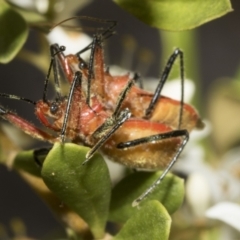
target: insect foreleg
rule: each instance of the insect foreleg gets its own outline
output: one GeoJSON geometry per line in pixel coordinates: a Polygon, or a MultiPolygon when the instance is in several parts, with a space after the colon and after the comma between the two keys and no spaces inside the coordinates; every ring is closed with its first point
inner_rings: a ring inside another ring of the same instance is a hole
{"type": "Polygon", "coordinates": [[[123,109],[125,110],[121,111],[117,119],[112,119],[112,117],[111,117],[105,121],[103,125],[99,126],[101,127],[95,131],[95,133],[93,133],[93,137],[95,134],[96,136],[96,132],[101,132],[98,130],[102,129],[101,130],[108,128],[110,128],[100,139],[92,148],[86,155],[86,159],[85,160],[82,164],[86,164],[98,149],[100,149],[103,145],[119,128],[125,121],[131,117],[131,113],[130,113],[129,109],[123,109]],[[111,125],[111,129],[110,127],[111,125]]]}

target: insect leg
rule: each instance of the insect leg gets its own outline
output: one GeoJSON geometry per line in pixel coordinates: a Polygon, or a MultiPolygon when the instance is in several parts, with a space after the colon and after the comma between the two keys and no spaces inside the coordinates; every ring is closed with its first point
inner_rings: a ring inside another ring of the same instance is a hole
{"type": "Polygon", "coordinates": [[[88,74],[87,83],[87,95],[86,102],[89,107],[90,107],[90,101],[91,85],[91,81],[94,76],[93,67],[94,58],[94,54],[96,46],[97,41],[97,39],[98,41],[97,36],[94,36],[93,40],[91,44],[91,52],[89,62],[88,74]]]}
{"type": "Polygon", "coordinates": [[[123,90],[120,94],[118,98],[114,112],[112,116],[115,117],[120,113],[120,111],[122,104],[125,99],[128,92],[129,92],[131,88],[134,84],[134,80],[129,80],[127,84],[123,90]]]}
{"type": "Polygon", "coordinates": [[[102,45],[101,47],[102,39],[102,35],[94,35],[93,40],[91,44],[91,51],[88,66],[87,86],[87,97],[86,102],[90,107],[89,103],[90,105],[91,88],[92,80],[95,79],[98,81],[94,83],[98,89],[98,94],[104,97],[104,65],[103,58],[104,60],[102,45]]]}
{"type": "Polygon", "coordinates": [[[74,90],[75,90],[77,85],[79,85],[81,86],[82,75],[79,71],[77,72],[76,72],[72,83],[71,86],[70,91],[68,97],[67,105],[66,110],[64,117],[63,123],[60,136],[62,144],[65,140],[65,138],[67,126],[70,110],[74,94],[74,90]]]}
{"type": "Polygon", "coordinates": [[[114,124],[113,126],[112,124],[112,120],[111,118],[106,120],[104,124],[101,127],[105,124],[106,125],[108,125],[107,127],[109,128],[109,124],[110,125],[112,125],[111,129],[105,134],[100,139],[91,149],[86,155],[86,158],[84,162],[82,163],[83,165],[86,164],[98,149],[100,149],[103,144],[113,135],[126,120],[130,118],[131,114],[129,110],[130,109],[123,109],[125,110],[121,111],[119,115],[114,124]]]}
{"type": "Polygon", "coordinates": [[[49,80],[52,68],[53,68],[54,78],[55,88],[57,96],[57,100],[61,98],[60,86],[59,77],[59,68],[56,62],[55,56],[60,53],[62,53],[65,49],[65,47],[63,46],[59,47],[59,46],[55,44],[50,46],[50,51],[51,59],[47,75],[45,79],[44,86],[43,97],[43,101],[46,102],[47,102],[47,92],[49,84],[49,80]]]}
{"type": "Polygon", "coordinates": [[[131,114],[131,113],[128,108],[121,111],[120,110],[122,103],[124,100],[126,95],[132,86],[133,86],[134,82],[133,80],[130,80],[123,90],[119,96],[115,110],[111,117],[106,120],[93,134],[93,137],[97,138],[101,137],[100,139],[86,155],[86,159],[83,163],[84,165],[87,161],[91,160],[90,159],[99,148],[114,134],[117,130],[126,120],[130,118],[131,114]]]}
{"type": "Polygon", "coordinates": [[[152,111],[153,111],[156,104],[161,93],[163,87],[165,83],[168,78],[170,72],[177,57],[179,56],[180,60],[180,68],[181,88],[181,100],[180,104],[181,104],[180,108],[179,119],[179,124],[178,129],[180,129],[182,120],[183,106],[184,100],[183,102],[184,92],[184,68],[183,53],[180,49],[176,49],[173,53],[168,60],[163,72],[160,78],[160,80],[154,94],[152,99],[147,109],[145,114],[146,118],[149,118],[151,115],[152,111]]]}
{"type": "Polygon", "coordinates": [[[1,117],[9,122],[23,131],[27,134],[33,137],[43,141],[48,141],[52,143],[57,142],[57,141],[56,137],[49,134],[43,131],[24,119],[18,116],[12,112],[0,106],[0,117],[1,117]]]}
{"type": "Polygon", "coordinates": [[[130,80],[127,85],[126,85],[124,89],[120,94],[118,98],[118,100],[116,104],[116,107],[111,117],[106,120],[101,126],[96,129],[92,136],[97,139],[98,138],[100,138],[103,134],[104,133],[117,122],[119,117],[123,111],[120,111],[122,103],[123,102],[128,91],[130,90],[134,83],[133,80],[130,80]]]}
{"type": "Polygon", "coordinates": [[[142,194],[135,200],[134,201],[132,205],[136,206],[144,199],[159,185],[166,175],[170,170],[177,160],[179,156],[183,150],[189,139],[189,134],[187,130],[181,129],[183,130],[176,130],[169,132],[159,134],[130,141],[118,144],[117,147],[122,149],[136,146],[142,144],[149,143],[157,141],[162,141],[160,140],[178,137],[183,137],[183,140],[176,153],[169,164],[168,165],[159,178],[142,194]]]}

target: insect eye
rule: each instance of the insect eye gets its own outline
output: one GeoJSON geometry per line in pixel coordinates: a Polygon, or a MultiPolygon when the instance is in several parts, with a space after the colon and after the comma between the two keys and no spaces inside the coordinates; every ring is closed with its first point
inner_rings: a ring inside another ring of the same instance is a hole
{"type": "Polygon", "coordinates": [[[56,114],[57,110],[58,112],[58,107],[59,107],[57,102],[52,102],[50,108],[51,115],[52,114],[56,114]]]}
{"type": "Polygon", "coordinates": [[[80,70],[87,69],[87,65],[82,59],[79,64],[79,68],[82,69],[80,70]]]}

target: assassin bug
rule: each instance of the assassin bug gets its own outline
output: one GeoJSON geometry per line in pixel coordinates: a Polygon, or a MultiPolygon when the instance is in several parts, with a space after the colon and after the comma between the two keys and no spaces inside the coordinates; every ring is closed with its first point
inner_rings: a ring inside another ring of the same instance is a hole
{"type": "Polygon", "coordinates": [[[43,96],[42,100],[35,102],[29,99],[7,94],[0,94],[3,97],[20,100],[33,104],[35,107],[35,112],[41,123],[48,128],[52,129],[56,134],[52,135],[39,129],[14,113],[0,106],[0,113],[1,117],[7,120],[27,133],[38,139],[45,140],[53,143],[59,141],[64,142],[66,138],[73,142],[83,144],[92,147],[86,157],[86,163],[90,158],[98,150],[111,159],[122,163],[130,167],[137,168],[158,169],[163,167],[167,167],[160,178],[145,192],[134,202],[136,204],[146,197],[161,181],[176,161],[179,155],[182,151],[188,140],[188,130],[174,130],[170,127],[164,124],[151,121],[140,118],[130,118],[131,113],[128,108],[122,109],[122,105],[134,82],[130,79],[120,93],[114,111],[107,109],[98,98],[98,94],[92,93],[90,97],[91,107],[88,105],[86,92],[82,87],[83,75],[80,71],[75,72],[70,69],[72,78],[69,93],[67,97],[62,96],[57,72],[55,71],[55,77],[56,99],[52,101],[47,100],[47,93],[51,69],[56,67],[55,56],[65,50],[60,46],[59,52],[55,52],[52,56],[51,62],[46,80],[45,80],[43,96]]]}
{"type": "MultiPolygon", "coordinates": [[[[182,147],[185,145],[188,138],[188,134],[187,130],[190,131],[195,127],[199,128],[203,125],[195,110],[189,105],[183,103],[183,99],[179,102],[166,97],[160,96],[161,90],[167,78],[175,59],[180,55],[180,68],[182,83],[183,86],[183,54],[178,48],[170,58],[164,71],[154,95],[141,89],[134,85],[129,91],[123,100],[121,106],[123,108],[129,108],[133,116],[143,119],[147,119],[149,121],[137,125],[137,130],[141,130],[145,127],[150,127],[153,123],[157,123],[169,129],[171,133],[167,134],[161,134],[162,136],[158,138],[151,136],[144,137],[141,133],[137,136],[134,136],[135,140],[127,141],[125,137],[122,143],[117,144],[118,148],[133,148],[136,146],[149,143],[153,145],[156,140],[167,138],[172,139],[168,141],[169,149],[165,148],[161,159],[168,159],[168,151],[171,152],[176,143],[171,144],[174,138],[180,136],[185,136],[185,143],[177,150],[182,151],[182,147]],[[175,129],[186,128],[178,136],[179,130],[175,129]],[[174,128],[176,131],[172,134],[174,128]],[[179,115],[179,119],[175,117],[179,115]]],[[[96,35],[92,43],[75,55],[70,55],[66,56],[59,49],[58,45],[51,45],[52,55],[57,52],[60,54],[56,54],[61,67],[65,73],[69,82],[72,83],[74,71],[81,70],[84,80],[87,81],[87,89],[84,90],[87,94],[86,101],[87,105],[91,106],[90,96],[94,94],[107,110],[113,111],[116,106],[116,97],[123,90],[130,79],[129,75],[113,77],[108,72],[104,70],[103,57],[103,51],[101,46],[102,38],[96,35]],[[89,66],[80,58],[79,54],[87,49],[92,49],[89,66]],[[109,92],[113,93],[109,98],[109,92]]],[[[111,155],[113,159],[131,167],[146,168],[154,168],[151,162],[155,158],[151,156],[148,157],[149,165],[135,165],[137,161],[133,161],[132,154],[125,156],[123,151],[118,158],[114,149],[111,155]],[[124,161],[130,157],[130,164],[124,161]]],[[[161,179],[165,176],[176,160],[175,157],[170,163],[161,177],[161,179]]],[[[145,192],[136,202],[141,201],[149,192],[145,192]]],[[[153,134],[159,131],[164,133],[166,129],[156,129],[153,134]]],[[[116,135],[118,141],[121,137],[116,135]]],[[[161,180],[156,182],[156,185],[160,183],[161,180]]],[[[134,130],[133,125],[129,129],[134,130]]],[[[159,164],[156,168],[160,168],[159,164]]],[[[55,71],[57,72],[56,64],[55,71]]],[[[87,160],[90,158],[87,155],[87,160]]],[[[138,121],[134,119],[135,123],[138,121]]],[[[149,189],[150,191],[155,187],[149,189]]],[[[182,95],[183,97],[183,88],[182,95]]]]}

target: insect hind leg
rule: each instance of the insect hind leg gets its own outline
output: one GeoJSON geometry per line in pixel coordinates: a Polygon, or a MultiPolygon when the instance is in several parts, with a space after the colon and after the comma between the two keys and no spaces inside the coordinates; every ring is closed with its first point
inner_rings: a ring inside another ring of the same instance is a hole
{"type": "Polygon", "coordinates": [[[134,201],[132,204],[133,207],[137,206],[137,205],[149,195],[162,181],[166,175],[170,170],[176,162],[179,156],[183,150],[189,139],[189,134],[187,130],[183,129],[179,130],[176,130],[151,136],[138,139],[118,144],[117,147],[121,149],[128,148],[140,145],[141,144],[152,143],[150,142],[160,141],[165,139],[181,137],[183,138],[183,140],[181,144],[172,159],[158,179],[143,193],[136,199],[134,201]]]}
{"type": "Polygon", "coordinates": [[[178,56],[179,56],[180,60],[180,69],[181,89],[181,96],[180,105],[179,120],[178,129],[180,129],[182,120],[183,109],[184,99],[184,55],[183,53],[179,48],[175,49],[171,56],[169,58],[161,76],[158,84],[151,101],[147,109],[146,108],[145,116],[148,120],[150,118],[151,114],[155,107],[159,98],[163,87],[167,80],[171,70],[178,56]]]}

